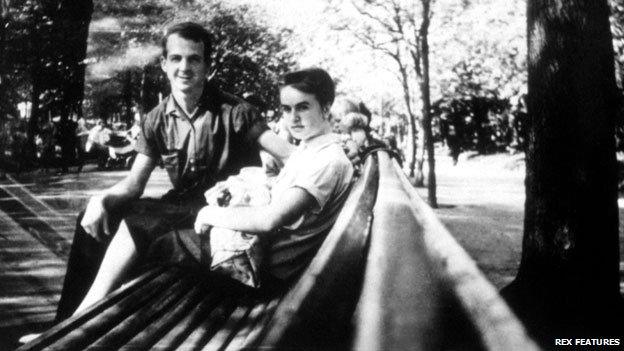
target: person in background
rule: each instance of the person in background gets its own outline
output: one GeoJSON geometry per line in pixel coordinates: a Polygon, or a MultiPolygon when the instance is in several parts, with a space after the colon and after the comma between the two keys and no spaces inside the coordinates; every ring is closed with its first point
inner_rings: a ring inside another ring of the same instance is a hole
{"type": "Polygon", "coordinates": [[[336,100],[332,107],[331,113],[332,117],[333,129],[335,133],[341,134],[346,133],[342,128],[341,120],[344,116],[351,112],[360,112],[359,106],[360,105],[353,100],[345,97],[341,97],[336,99],[336,100]]]}
{"type": "Polygon", "coordinates": [[[392,149],[383,141],[376,138],[371,135],[367,122],[367,117],[361,113],[355,112],[350,112],[343,117],[341,121],[341,129],[345,131],[356,145],[359,158],[362,162],[365,159],[366,155],[380,149],[384,149],[390,152],[391,156],[395,157],[400,164],[402,163],[402,159],[396,149],[392,149]]]}

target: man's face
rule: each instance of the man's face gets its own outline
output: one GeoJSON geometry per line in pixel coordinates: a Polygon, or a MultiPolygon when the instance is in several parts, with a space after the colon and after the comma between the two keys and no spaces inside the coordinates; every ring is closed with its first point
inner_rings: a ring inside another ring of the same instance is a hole
{"type": "Polygon", "coordinates": [[[204,46],[203,42],[197,42],[180,37],[178,34],[173,34],[168,37],[166,45],[167,49],[167,56],[162,59],[161,64],[163,70],[167,76],[171,86],[172,92],[179,92],[185,94],[189,94],[193,92],[201,92],[208,69],[207,63],[204,57],[204,46]]]}

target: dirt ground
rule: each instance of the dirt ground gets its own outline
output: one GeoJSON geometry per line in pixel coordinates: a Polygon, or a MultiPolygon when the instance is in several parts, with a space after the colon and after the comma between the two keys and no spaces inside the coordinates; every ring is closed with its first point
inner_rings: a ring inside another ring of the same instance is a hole
{"type": "MultiPolygon", "coordinates": [[[[453,165],[450,158],[440,151],[436,157],[437,191],[439,207],[435,212],[446,227],[461,245],[477,263],[488,279],[499,289],[513,280],[520,262],[523,230],[525,192],[524,187],[525,170],[523,154],[510,155],[500,154],[481,156],[468,153],[462,154],[457,165],[453,165]]],[[[624,244],[624,200],[620,199],[620,254],[621,290],[624,294],[624,266],[623,262],[624,244]]],[[[417,191],[423,199],[427,199],[427,188],[418,188],[417,191]]]]}

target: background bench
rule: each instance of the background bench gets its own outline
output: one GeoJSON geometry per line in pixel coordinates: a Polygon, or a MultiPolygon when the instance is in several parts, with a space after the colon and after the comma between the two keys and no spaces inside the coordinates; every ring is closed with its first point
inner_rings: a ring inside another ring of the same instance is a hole
{"type": "Polygon", "coordinates": [[[383,150],[368,158],[334,226],[317,254],[300,279],[285,291],[252,292],[233,283],[172,267],[154,269],[125,285],[80,315],[62,322],[19,350],[111,350],[172,350],[311,349],[400,350],[531,350],[536,348],[520,324],[471,260],[453,239],[424,202],[419,199],[396,164],[383,150]]]}

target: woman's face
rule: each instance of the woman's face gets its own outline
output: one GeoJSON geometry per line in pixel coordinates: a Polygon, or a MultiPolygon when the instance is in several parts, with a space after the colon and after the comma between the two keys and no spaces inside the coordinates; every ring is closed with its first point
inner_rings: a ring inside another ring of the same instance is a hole
{"type": "Polygon", "coordinates": [[[290,86],[285,86],[280,91],[280,98],[284,121],[285,125],[288,129],[294,138],[304,141],[316,136],[330,132],[331,127],[328,121],[328,108],[321,105],[313,94],[305,93],[290,86]]]}

